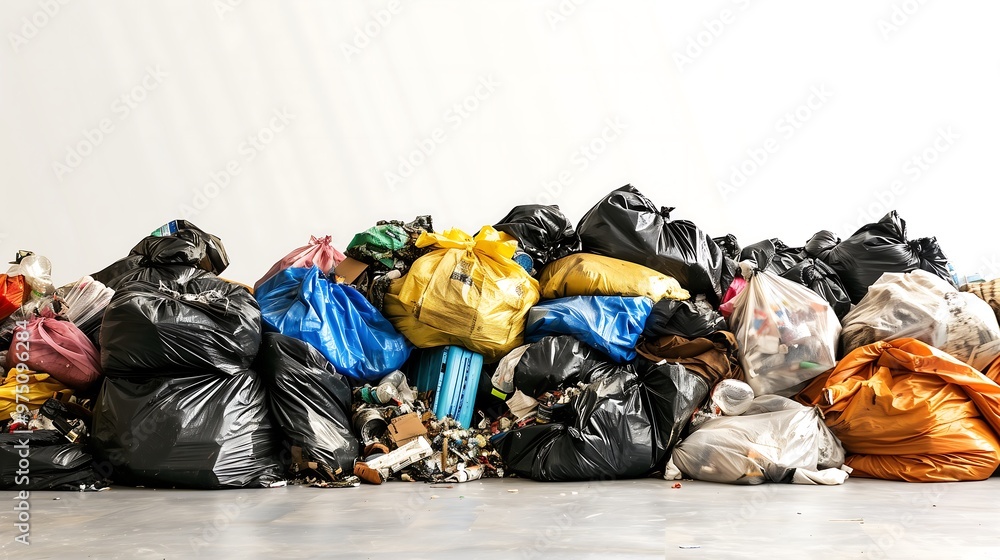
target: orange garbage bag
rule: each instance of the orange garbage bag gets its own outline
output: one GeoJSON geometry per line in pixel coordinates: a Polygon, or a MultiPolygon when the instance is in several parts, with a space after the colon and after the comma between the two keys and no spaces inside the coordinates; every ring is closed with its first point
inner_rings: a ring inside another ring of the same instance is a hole
{"type": "Polygon", "coordinates": [[[842,442],[848,454],[846,464],[853,468],[852,477],[866,477],[915,482],[934,482],[980,480],[990,477],[1000,464],[1000,385],[970,366],[920,341],[905,338],[862,346],[848,354],[833,370],[818,377],[796,397],[803,404],[818,405],[824,414],[826,424],[842,442]]]}

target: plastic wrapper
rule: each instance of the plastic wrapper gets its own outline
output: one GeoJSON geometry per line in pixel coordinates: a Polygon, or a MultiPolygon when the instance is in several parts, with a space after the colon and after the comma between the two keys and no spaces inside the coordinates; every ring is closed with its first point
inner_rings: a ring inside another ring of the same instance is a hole
{"type": "Polygon", "coordinates": [[[25,284],[23,275],[14,275],[0,274],[0,320],[5,319],[17,310],[22,304],[24,299],[25,284]]]}
{"type": "Polygon", "coordinates": [[[759,396],[774,393],[789,397],[804,383],[836,365],[837,344],[841,329],[840,323],[828,303],[812,290],[768,272],[758,272],[750,278],[747,288],[734,300],[734,310],[730,319],[741,353],[741,361],[747,382],[759,396]]]}
{"type": "Polygon", "coordinates": [[[61,433],[55,430],[38,430],[30,433],[0,434],[0,490],[20,491],[25,490],[78,490],[100,483],[100,477],[93,467],[93,458],[80,444],[69,443],[61,433]],[[26,442],[30,464],[28,475],[19,475],[18,471],[23,471],[18,464],[24,456],[22,447],[26,442]]]}
{"type": "Polygon", "coordinates": [[[294,250],[273,265],[254,285],[255,292],[266,281],[282,270],[289,268],[310,268],[314,266],[318,267],[324,275],[329,274],[340,262],[344,260],[345,256],[333,246],[331,235],[318,238],[312,235],[308,244],[294,250]]]}
{"type": "Polygon", "coordinates": [[[210,372],[235,375],[250,367],[259,347],[261,334],[261,317],[257,303],[245,288],[229,283],[210,274],[184,283],[134,281],[117,291],[106,309],[101,331],[101,366],[108,377],[135,377],[197,375],[210,372]]]}
{"type": "Polygon", "coordinates": [[[808,256],[779,275],[783,278],[804,285],[823,297],[829,304],[839,318],[843,318],[850,310],[852,305],[850,298],[835,271],[822,261],[809,257],[808,256]]]}
{"type": "Polygon", "coordinates": [[[636,189],[629,184],[608,194],[583,217],[577,228],[586,251],[641,264],[674,278],[692,294],[705,294],[713,305],[718,305],[725,290],[722,280],[724,265],[724,254],[715,242],[690,221],[668,219],[673,208],[664,207],[659,209],[636,189]]]}
{"type": "Polygon", "coordinates": [[[692,300],[681,300],[663,299],[658,301],[654,304],[643,330],[643,337],[657,337],[674,335],[690,338],[697,338],[706,336],[719,330],[727,330],[728,326],[725,319],[716,311],[712,307],[702,295],[692,300]]]}
{"type": "Polygon", "coordinates": [[[877,341],[901,338],[914,338],[935,347],[982,371],[1000,352],[1000,326],[990,306],[974,295],[957,291],[950,283],[922,270],[905,273],[886,273],[869,288],[868,293],[844,319],[841,340],[844,354],[877,341]]]}
{"type": "Polygon", "coordinates": [[[983,480],[991,476],[1000,464],[1000,386],[973,368],[940,351],[914,339],[898,339],[890,342],[879,342],[856,349],[842,360],[833,371],[814,380],[797,398],[800,402],[821,407],[827,425],[840,440],[848,454],[846,464],[853,469],[852,476],[921,482],[983,480]]]}
{"type": "Polygon", "coordinates": [[[112,466],[114,482],[120,484],[203,489],[265,487],[280,481],[284,466],[279,460],[280,432],[273,423],[268,409],[264,387],[256,373],[248,371],[233,376],[205,375],[193,377],[162,377],[137,381],[107,378],[96,402],[91,441],[96,459],[112,466]]]}
{"type": "Polygon", "coordinates": [[[959,290],[970,293],[985,301],[992,309],[999,322],[1000,320],[1000,279],[995,279],[984,282],[968,284],[963,285],[959,290]]]}
{"type": "Polygon", "coordinates": [[[40,373],[29,370],[21,371],[11,368],[0,385],[0,421],[10,420],[10,414],[16,411],[18,404],[23,404],[29,410],[36,410],[55,393],[63,392],[70,395],[73,391],[47,373],[40,373]],[[18,374],[22,375],[21,380],[26,382],[18,383],[18,374]],[[19,385],[28,389],[18,389],[19,385]]]}
{"type": "Polygon", "coordinates": [[[598,479],[640,477],[663,465],[699,403],[707,396],[708,388],[703,379],[686,371],[682,366],[669,364],[659,365],[643,362],[635,365],[623,366],[593,383],[567,405],[570,419],[563,423],[529,425],[506,433],[493,443],[510,472],[539,481],[574,481],[598,479]]]}
{"type": "Polygon", "coordinates": [[[540,293],[543,299],[551,299],[574,296],[646,296],[656,303],[664,298],[686,300],[691,296],[686,290],[682,289],[676,280],[639,264],[594,254],[579,253],[559,259],[546,266],[539,278],[540,293]]]}
{"type": "MultiPolygon", "coordinates": [[[[839,469],[844,463],[845,455],[843,447],[824,422],[821,413],[814,407],[807,407],[780,396],[769,395],[755,398],[753,407],[740,416],[725,416],[706,420],[674,448],[671,458],[672,464],[689,477],[703,481],[739,484],[760,484],[766,482],[793,482],[796,470],[816,472],[828,469],[839,469]]],[[[847,475],[839,474],[839,481],[843,482],[847,475]]]]}
{"type": "Polygon", "coordinates": [[[520,247],[531,257],[534,267],[539,270],[551,262],[582,251],[582,243],[572,224],[556,205],[523,205],[515,207],[493,227],[497,230],[508,234],[517,240],[520,247]]]}
{"type": "Polygon", "coordinates": [[[336,367],[337,371],[346,375],[355,383],[372,382],[401,367],[408,358],[412,348],[405,338],[354,287],[330,282],[317,267],[284,269],[259,287],[256,294],[266,328],[307,342],[315,347],[336,367]]]}
{"type": "Polygon", "coordinates": [[[13,342],[7,355],[6,365],[8,369],[14,368],[18,363],[22,363],[32,370],[49,374],[58,381],[75,390],[87,390],[101,377],[100,356],[97,349],[81,330],[71,322],[41,317],[36,317],[28,321],[26,325],[15,329],[13,342]]]}
{"type": "Polygon", "coordinates": [[[425,348],[437,346],[458,345],[484,355],[487,362],[494,362],[511,350],[522,344],[526,313],[539,299],[538,283],[512,259],[518,243],[508,235],[485,225],[474,238],[456,229],[440,234],[422,234],[417,243],[418,247],[437,247],[418,259],[403,278],[393,281],[384,301],[383,313],[416,347],[425,348]]]}
{"type": "Polygon", "coordinates": [[[907,239],[905,222],[895,211],[891,211],[878,222],[865,225],[850,237],[834,247],[823,258],[840,277],[852,301],[856,303],[864,297],[868,288],[884,273],[901,273],[922,269],[951,282],[947,259],[935,238],[931,237],[911,241],[907,239]]]}
{"type": "Polygon", "coordinates": [[[332,478],[341,473],[352,473],[355,460],[359,452],[358,441],[351,429],[351,389],[348,382],[323,355],[307,343],[276,333],[266,333],[255,366],[266,386],[270,408],[276,421],[291,444],[302,448],[302,458],[306,461],[315,461],[321,465],[320,470],[332,478]]]}
{"type": "Polygon", "coordinates": [[[91,275],[96,280],[115,290],[129,282],[139,280],[156,283],[161,280],[180,283],[202,276],[206,273],[221,274],[228,266],[229,260],[220,239],[183,220],[177,220],[169,223],[139,242],[126,257],[91,275]]]}
{"type": "Polygon", "coordinates": [[[511,370],[511,385],[508,393],[513,393],[515,389],[533,398],[561,387],[581,383],[589,384],[606,375],[617,370],[619,366],[607,361],[603,354],[569,335],[547,336],[523,347],[523,352],[513,352],[500,361],[497,368],[498,373],[508,366],[511,370]]]}
{"type": "Polygon", "coordinates": [[[644,297],[590,296],[578,296],[547,301],[532,307],[528,314],[525,335],[525,341],[533,342],[550,335],[568,334],[599,350],[618,363],[628,362],[635,358],[635,347],[652,307],[652,301],[644,297]]]}
{"type": "Polygon", "coordinates": [[[727,331],[717,331],[704,337],[690,339],[675,335],[671,335],[653,339],[645,338],[636,348],[638,353],[647,359],[655,362],[662,360],[683,365],[690,371],[703,377],[711,387],[725,379],[745,380],[745,376],[739,361],[738,345],[734,334],[727,331]]]}

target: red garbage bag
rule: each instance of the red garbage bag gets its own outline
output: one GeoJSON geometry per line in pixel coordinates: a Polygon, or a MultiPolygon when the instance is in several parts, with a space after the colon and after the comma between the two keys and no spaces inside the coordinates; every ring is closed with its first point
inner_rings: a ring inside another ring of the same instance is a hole
{"type": "Polygon", "coordinates": [[[10,276],[4,274],[0,274],[0,320],[5,319],[15,311],[22,305],[24,292],[24,277],[20,275],[10,276]]]}

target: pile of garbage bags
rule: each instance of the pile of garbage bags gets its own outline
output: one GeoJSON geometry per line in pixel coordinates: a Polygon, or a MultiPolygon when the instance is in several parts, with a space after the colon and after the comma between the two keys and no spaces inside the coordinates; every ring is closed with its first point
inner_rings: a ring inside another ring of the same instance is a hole
{"type": "Polygon", "coordinates": [[[119,261],[57,288],[48,258],[23,250],[0,280],[0,456],[2,488],[101,490],[112,484],[210,489],[275,487],[290,483],[337,489],[394,480],[461,483],[483,478],[513,476],[545,481],[602,480],[651,476],[739,484],[844,484],[849,475],[909,481],[981,480],[1000,468],[1000,280],[958,286],[935,238],[908,239],[905,222],[894,211],[843,240],[823,229],[799,246],[773,237],[742,247],[734,235],[713,236],[627,185],[602,196],[576,225],[556,206],[522,205],[473,233],[454,228],[436,232],[429,214],[409,220],[383,220],[353,235],[342,253],[331,235],[314,235],[269,258],[251,285],[222,278],[230,260],[221,239],[184,220],[172,221],[140,239],[119,261]],[[8,474],[26,446],[38,462],[30,482],[8,474]]]}

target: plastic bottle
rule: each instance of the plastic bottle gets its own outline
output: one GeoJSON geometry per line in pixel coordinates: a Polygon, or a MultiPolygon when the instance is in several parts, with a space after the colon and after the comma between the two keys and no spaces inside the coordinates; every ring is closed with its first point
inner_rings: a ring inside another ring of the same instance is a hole
{"type": "Polygon", "coordinates": [[[957,287],[961,285],[956,270],[952,264],[949,261],[947,264],[947,269],[950,275],[954,285],[957,287]]]}

